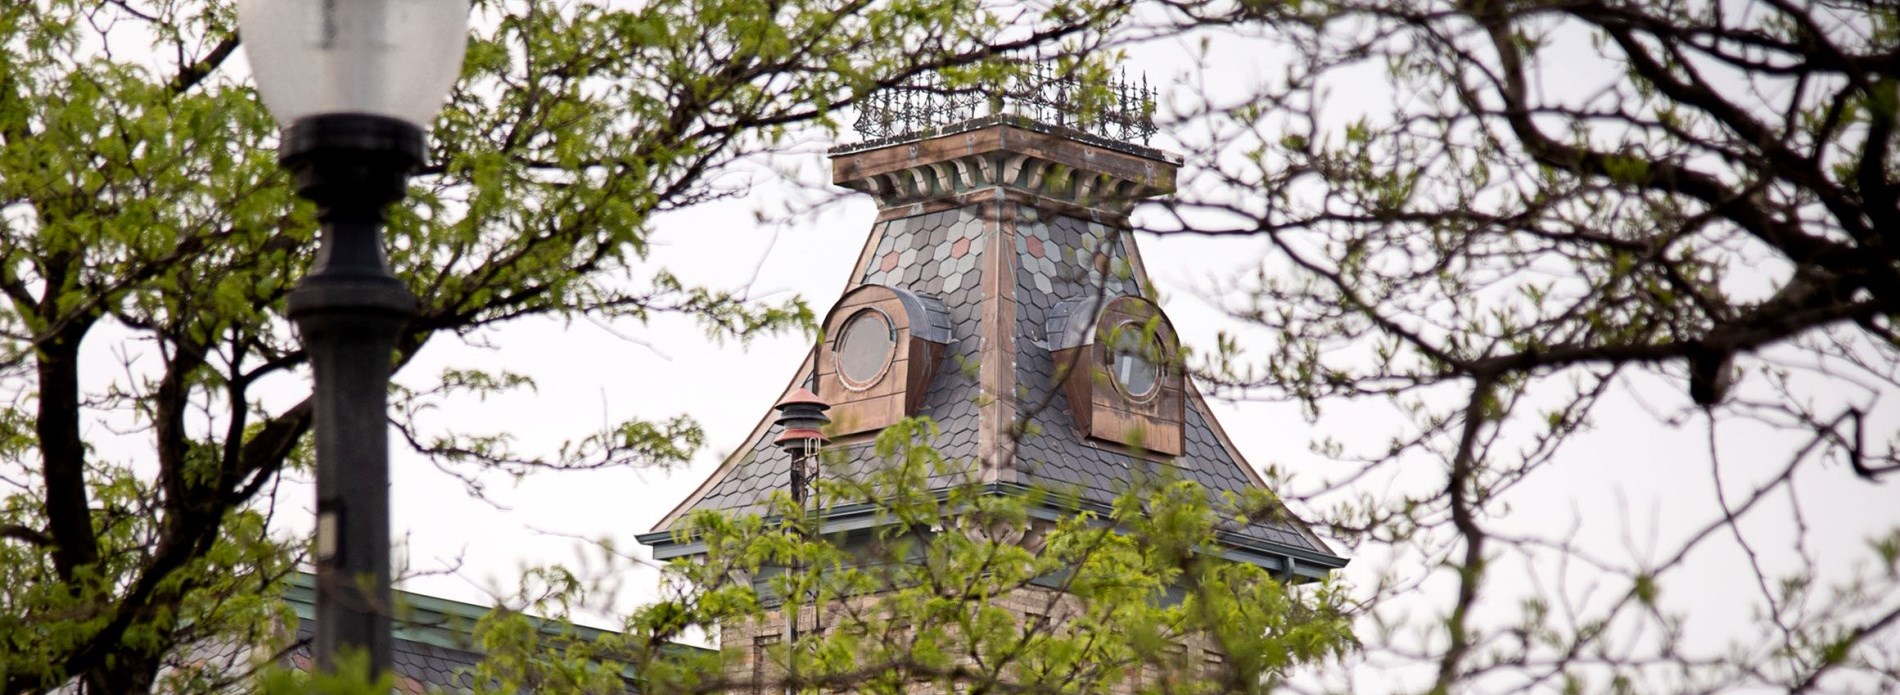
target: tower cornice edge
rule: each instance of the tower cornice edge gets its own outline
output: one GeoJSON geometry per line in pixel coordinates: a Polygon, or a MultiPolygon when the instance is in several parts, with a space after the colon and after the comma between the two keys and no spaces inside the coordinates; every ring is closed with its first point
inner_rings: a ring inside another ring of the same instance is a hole
{"type": "Polygon", "coordinates": [[[1139,200],[1173,193],[1181,158],[1162,151],[1138,146],[1082,141],[1073,133],[1030,127],[1037,124],[1005,120],[942,134],[833,152],[833,184],[871,194],[884,210],[952,205],[985,188],[1000,188],[1037,207],[1062,207],[1092,211],[1110,216],[1123,214],[1139,200]]]}

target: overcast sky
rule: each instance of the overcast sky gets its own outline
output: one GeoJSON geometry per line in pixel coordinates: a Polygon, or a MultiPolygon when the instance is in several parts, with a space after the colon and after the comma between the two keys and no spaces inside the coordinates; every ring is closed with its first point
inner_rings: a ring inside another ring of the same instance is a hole
{"type": "MultiPolygon", "coordinates": [[[[542,451],[627,415],[661,419],[688,413],[706,427],[709,445],[688,467],[672,470],[591,472],[489,480],[488,495],[505,509],[471,498],[460,483],[397,444],[392,456],[394,529],[411,573],[456,568],[455,572],[411,578],[402,588],[443,597],[487,604],[490,590],[508,591],[523,568],[537,563],[593,563],[577,538],[611,538],[626,550],[740,444],[790,380],[812,339],[802,334],[758,338],[749,344],[712,342],[692,323],[663,315],[648,325],[518,321],[480,336],[492,349],[435,339],[397,381],[421,387],[445,366],[503,368],[531,375],[539,386],[533,393],[456,404],[433,417],[469,431],[512,431],[523,451],[542,451]]],[[[1573,441],[1556,465],[1507,495],[1510,512],[1497,523],[1512,532],[1570,540],[1605,558],[1624,560],[1667,552],[1716,513],[1706,420],[1692,415],[1673,426],[1658,423],[1687,407],[1680,380],[1637,375],[1597,410],[1594,429],[1573,441]]],[[[843,290],[876,211],[868,198],[855,195],[779,226],[757,220],[786,187],[761,173],[750,196],[656,219],[652,266],[671,269],[692,283],[747,290],[760,301],[803,295],[820,315],[843,290]]],[[[1389,405],[1374,403],[1338,407],[1312,423],[1290,404],[1213,401],[1216,415],[1253,465],[1280,464],[1311,480],[1340,476],[1346,470],[1307,453],[1308,441],[1325,434],[1381,442],[1407,425],[1389,405]]],[[[1266,249],[1259,239],[1158,238],[1144,234],[1137,241],[1168,314],[1188,342],[1205,342],[1229,323],[1195,291],[1212,280],[1252,268],[1266,249]]],[[[1813,468],[1799,480],[1810,552],[1831,572],[1863,556],[1866,536],[1900,524],[1894,484],[1870,485],[1839,466],[1813,468]]],[[[1671,606],[1694,615],[1691,638],[1713,645],[1747,626],[1758,591],[1733,543],[1694,556],[1694,567],[1663,582],[1671,606]]],[[[1731,497],[1744,494],[1801,442],[1758,426],[1735,424],[1721,429],[1718,450],[1731,497]]],[[[1770,568],[1794,569],[1794,525],[1784,499],[1743,525],[1770,568]]],[[[1589,588],[1581,578],[1559,583],[1553,561],[1503,567],[1499,590],[1525,594],[1589,588]]],[[[1367,584],[1390,560],[1412,575],[1431,572],[1430,558],[1360,547],[1344,576],[1367,584]]],[[[1183,46],[1166,44],[1136,49],[1130,66],[1166,86],[1185,71],[1183,46]]],[[[1276,70],[1244,47],[1215,46],[1216,56],[1233,68],[1214,79],[1244,80],[1276,70]]],[[[284,487],[282,528],[307,530],[310,490],[294,485],[284,487]]],[[[652,595],[655,572],[622,568],[622,609],[652,595]]],[[[1432,461],[1420,461],[1397,479],[1372,481],[1372,493],[1443,479],[1432,461]]],[[[1443,572],[1412,598],[1427,616],[1449,604],[1448,575],[1443,572]]],[[[776,164],[802,167],[806,181],[823,180],[819,142],[776,164]]],[[[1900,418],[1890,397],[1875,400],[1874,432],[1888,432],[1900,418]]],[[[88,344],[94,364],[109,366],[114,344],[88,344]]]]}

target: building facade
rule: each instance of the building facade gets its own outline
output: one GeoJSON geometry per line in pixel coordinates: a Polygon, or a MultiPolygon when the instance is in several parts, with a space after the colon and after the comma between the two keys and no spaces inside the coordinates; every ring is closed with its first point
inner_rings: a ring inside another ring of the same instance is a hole
{"type": "MultiPolygon", "coordinates": [[[[870,443],[880,430],[906,417],[928,416],[942,428],[933,445],[948,459],[967,462],[976,480],[942,480],[944,486],[974,483],[998,495],[1057,489],[1063,502],[1043,502],[1052,515],[1106,507],[1139,476],[1164,471],[1198,483],[1213,495],[1265,489],[1265,482],[1228,439],[1194,385],[1168,358],[1179,353],[1174,331],[1148,288],[1147,273],[1129,230],[1129,210],[1141,200],[1173,192],[1180,158],[1137,142],[1149,132],[1147,95],[1112,84],[1111,107],[1079,120],[1049,94],[1061,79],[1045,79],[1029,90],[990,96],[990,113],[974,113],[983,103],[940,104],[936,112],[869,103],[859,130],[879,137],[833,150],[833,183],[874,197],[879,208],[846,287],[822,320],[821,341],[785,388],[786,395],[804,387],[831,404],[828,453],[844,462],[827,468],[826,475],[860,475],[882,464],[870,443]],[[1028,103],[1028,108],[996,109],[1005,101],[1028,103]]],[[[763,513],[773,492],[788,489],[792,460],[774,442],[770,404],[760,403],[761,421],[741,447],[642,539],[662,559],[693,556],[704,548],[673,530],[691,512],[763,513]]],[[[1221,530],[1219,552],[1295,582],[1318,579],[1347,562],[1291,515],[1269,516],[1221,530]]],[[[763,675],[767,648],[783,636],[777,617],[758,624],[725,626],[723,646],[750,650],[737,669],[763,675]]],[[[1063,597],[1034,592],[996,599],[1031,619],[1061,619],[1063,597]]],[[[851,524],[841,511],[825,519],[826,529],[851,524]]]]}

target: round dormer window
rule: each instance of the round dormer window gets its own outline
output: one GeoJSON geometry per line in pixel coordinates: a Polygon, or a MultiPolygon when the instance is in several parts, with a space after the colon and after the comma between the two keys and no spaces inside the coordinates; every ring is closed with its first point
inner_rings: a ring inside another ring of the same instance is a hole
{"type": "Polygon", "coordinates": [[[1115,347],[1110,353],[1108,366],[1112,381],[1131,400],[1147,400],[1159,390],[1161,370],[1156,360],[1161,353],[1161,346],[1151,339],[1145,340],[1140,326],[1130,323],[1120,326],[1115,342],[1115,347]]]}
{"type": "Polygon", "coordinates": [[[893,325],[885,314],[874,309],[867,309],[859,313],[848,321],[840,333],[834,352],[836,367],[846,386],[858,389],[868,388],[880,380],[891,363],[896,348],[896,334],[893,325]]]}

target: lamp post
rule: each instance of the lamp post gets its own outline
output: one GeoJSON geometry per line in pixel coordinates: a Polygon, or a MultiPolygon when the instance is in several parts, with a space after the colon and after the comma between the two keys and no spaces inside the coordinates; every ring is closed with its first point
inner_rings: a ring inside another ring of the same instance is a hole
{"type": "MultiPolygon", "coordinates": [[[[773,441],[790,455],[789,480],[792,498],[802,516],[807,509],[809,494],[817,478],[817,454],[827,439],[820,429],[831,421],[825,413],[831,406],[809,390],[801,387],[774,406],[779,413],[775,423],[781,432],[773,441]]],[[[788,680],[796,678],[796,643],[799,636],[799,622],[797,612],[788,600],[782,602],[787,622],[787,640],[788,680]]],[[[801,564],[794,560],[790,569],[795,578],[802,570],[801,564]]],[[[785,691],[793,692],[789,682],[785,691]]]]}
{"type": "Polygon", "coordinates": [[[827,440],[821,429],[831,421],[825,413],[831,406],[807,388],[800,388],[787,396],[773,407],[780,413],[774,422],[781,432],[774,440],[775,444],[789,453],[791,458],[790,482],[792,498],[803,512],[812,484],[816,483],[816,470],[812,465],[819,450],[827,440]]]}
{"type": "Polygon", "coordinates": [[[416,298],[388,269],[381,239],[385,208],[404,197],[407,177],[423,159],[425,132],[459,74],[467,39],[468,0],[239,0],[240,29],[260,95],[282,128],[279,161],[293,173],[297,193],[316,204],[322,237],[314,266],[288,297],[288,312],[303,340],[314,373],[317,485],[315,658],[319,671],[333,670],[337,653],[346,650],[366,652],[372,677],[388,672],[391,664],[387,404],[391,357],[397,338],[415,312],[416,298]]]}

